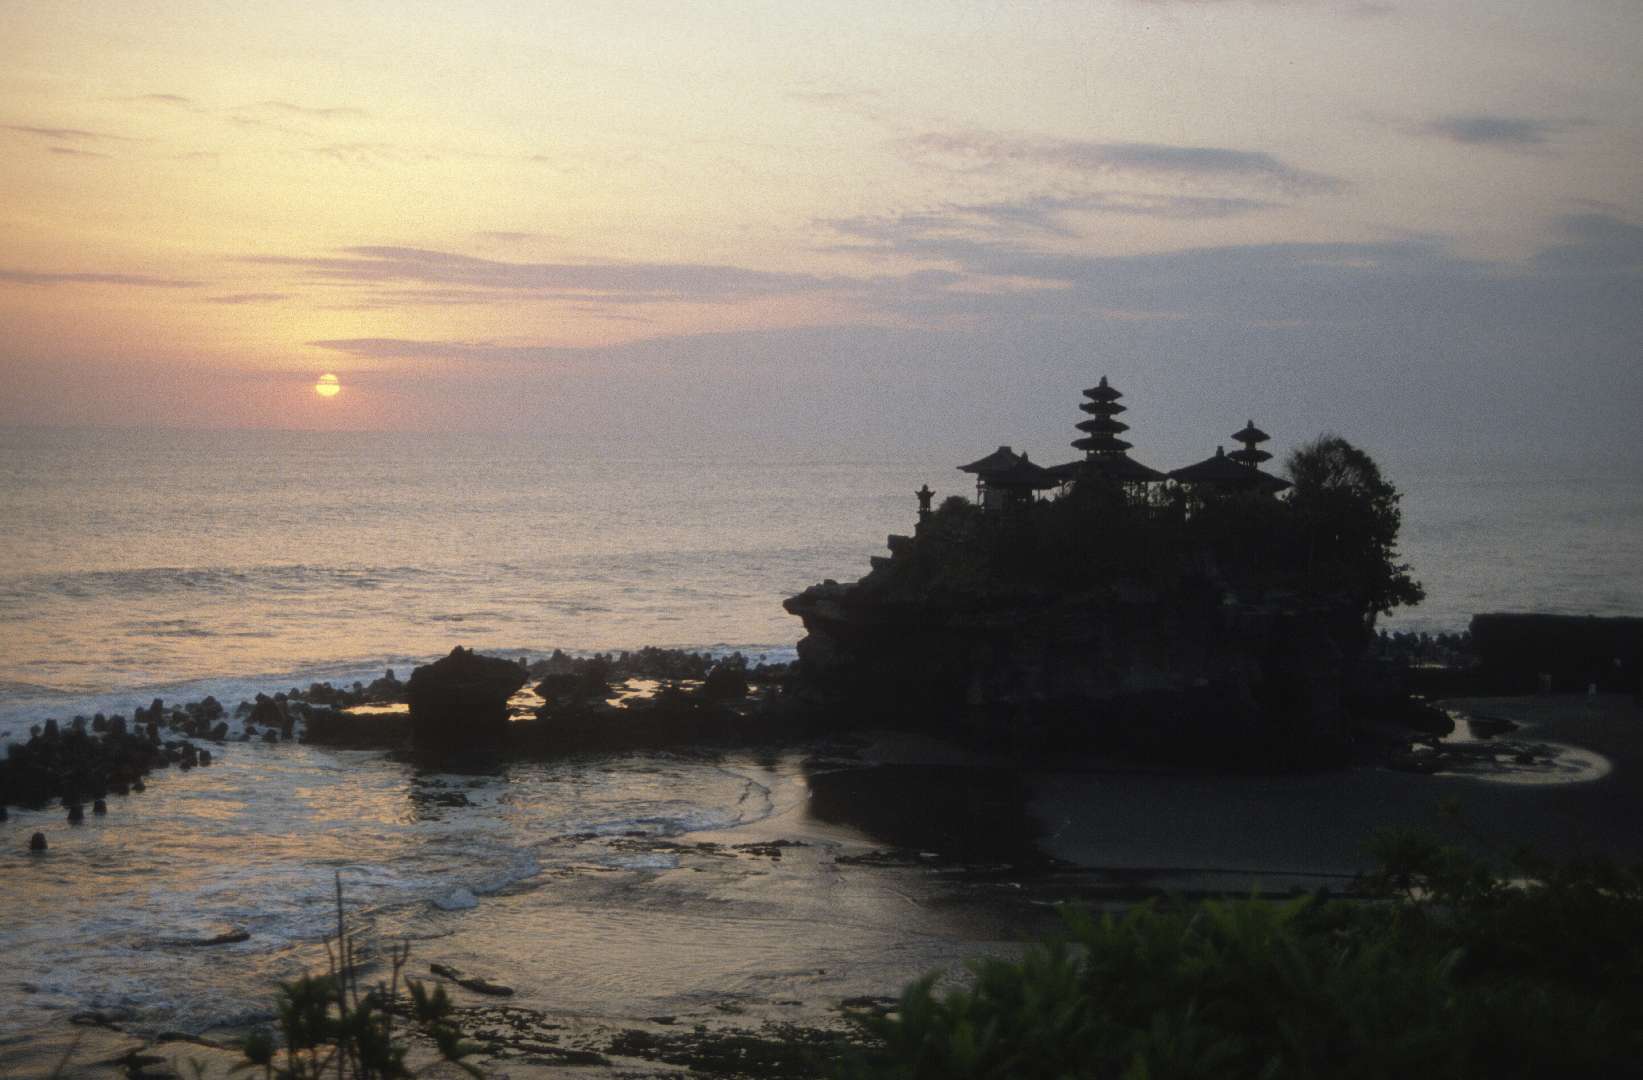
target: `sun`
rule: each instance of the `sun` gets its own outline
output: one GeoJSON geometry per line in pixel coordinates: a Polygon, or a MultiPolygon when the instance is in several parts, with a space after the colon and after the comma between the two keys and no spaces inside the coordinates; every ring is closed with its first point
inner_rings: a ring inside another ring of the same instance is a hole
{"type": "Polygon", "coordinates": [[[315,393],[324,398],[330,398],[336,396],[342,388],[337,375],[330,373],[320,375],[314,387],[315,393]]]}

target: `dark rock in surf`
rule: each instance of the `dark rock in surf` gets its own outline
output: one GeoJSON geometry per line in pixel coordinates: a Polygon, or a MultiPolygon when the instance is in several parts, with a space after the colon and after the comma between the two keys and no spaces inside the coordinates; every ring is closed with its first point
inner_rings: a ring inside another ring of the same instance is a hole
{"type": "Polygon", "coordinates": [[[354,713],[326,708],[315,710],[307,717],[302,738],[304,743],[347,748],[395,748],[403,745],[410,731],[409,718],[406,714],[397,712],[354,713]]]}
{"type": "Polygon", "coordinates": [[[258,694],[254,707],[246,720],[246,726],[267,727],[285,729],[289,727],[290,723],[286,712],[277,701],[262,694],[258,694]]]}
{"type": "Polygon", "coordinates": [[[48,848],[47,838],[43,832],[35,832],[32,836],[29,843],[29,850],[32,852],[45,852],[48,848]]]}
{"type": "Polygon", "coordinates": [[[494,996],[512,996],[516,992],[513,988],[475,976],[467,976],[451,966],[433,962],[430,966],[431,973],[448,979],[463,987],[478,993],[494,996]]]}
{"type": "Polygon", "coordinates": [[[387,669],[382,677],[373,681],[364,689],[363,699],[370,702],[404,702],[407,689],[406,684],[398,679],[393,669],[387,669]]]}
{"type": "Polygon", "coordinates": [[[512,661],[478,654],[458,646],[446,657],[434,663],[416,668],[408,683],[412,737],[417,748],[446,751],[497,746],[507,731],[508,715],[507,701],[527,680],[527,670],[512,661]]]}

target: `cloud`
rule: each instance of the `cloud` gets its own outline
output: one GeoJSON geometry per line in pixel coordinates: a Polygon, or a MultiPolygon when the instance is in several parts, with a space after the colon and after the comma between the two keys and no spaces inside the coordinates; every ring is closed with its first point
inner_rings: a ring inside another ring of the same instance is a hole
{"type": "Polygon", "coordinates": [[[53,146],[48,148],[49,152],[56,155],[108,159],[112,157],[110,154],[71,147],[53,146]]]}
{"type": "MultiPolygon", "coordinates": [[[[1057,236],[1074,236],[1077,232],[1065,221],[1070,214],[1120,215],[1177,219],[1219,218],[1274,208],[1279,205],[1269,200],[1120,191],[1100,191],[1074,195],[1035,195],[1014,199],[968,203],[947,203],[931,210],[897,214],[820,220],[820,224],[855,239],[885,245],[917,246],[920,241],[942,241],[959,237],[986,238],[1012,237],[1035,233],[1057,236]]],[[[926,245],[926,252],[940,253],[926,245]]]]}
{"type": "Polygon", "coordinates": [[[247,292],[222,295],[203,298],[205,302],[224,305],[244,305],[276,302],[289,299],[291,294],[278,292],[247,292]]]}
{"type": "Polygon", "coordinates": [[[461,360],[537,362],[574,355],[585,350],[540,346],[504,345],[486,341],[450,341],[391,338],[353,338],[309,341],[305,345],[341,353],[353,359],[368,360],[461,360]]]}
{"type": "Polygon", "coordinates": [[[190,108],[194,108],[196,104],[193,99],[179,95],[167,93],[151,93],[120,99],[134,103],[151,104],[190,108]]]}
{"type": "Polygon", "coordinates": [[[0,269],[0,282],[29,285],[84,284],[108,284],[144,287],[185,289],[201,287],[202,282],[135,274],[96,272],[52,272],[0,269]]]}
{"type": "Polygon", "coordinates": [[[34,136],[55,141],[79,142],[92,141],[110,141],[129,142],[138,141],[129,137],[82,129],[37,126],[13,124],[0,125],[1,129],[34,136]]]}
{"type": "Polygon", "coordinates": [[[266,100],[248,105],[240,106],[238,111],[258,111],[278,113],[287,115],[320,119],[332,119],[363,118],[369,115],[365,110],[349,106],[318,107],[304,106],[281,100],[266,100]]]}
{"type": "Polygon", "coordinates": [[[1343,187],[1342,180],[1289,165],[1268,152],[1228,148],[1135,142],[1114,142],[993,133],[979,130],[925,132],[902,140],[897,144],[903,153],[919,163],[961,172],[994,170],[1013,165],[1054,168],[1082,175],[1126,175],[1178,181],[1244,183],[1288,193],[1327,191],[1343,187]]]}
{"type": "Polygon", "coordinates": [[[322,281],[370,285],[392,285],[471,292],[477,297],[499,298],[526,295],[591,299],[670,302],[723,300],[772,295],[828,287],[833,282],[815,275],[764,271],[726,265],[604,262],[574,263],[508,262],[428,249],[387,246],[360,246],[341,249],[339,254],[313,257],[246,256],[241,261],[289,267],[322,281]]]}
{"type": "Polygon", "coordinates": [[[1547,142],[1549,137],[1566,129],[1569,124],[1522,117],[1493,114],[1461,114],[1442,117],[1431,122],[1422,129],[1426,133],[1469,145],[1489,145],[1518,148],[1540,146],[1547,142]]]}
{"type": "MultiPolygon", "coordinates": [[[[308,148],[309,153],[343,164],[369,166],[404,160],[405,156],[401,151],[389,144],[377,142],[351,142],[317,146],[308,148]]],[[[433,155],[422,155],[429,159],[433,155]]]]}
{"type": "Polygon", "coordinates": [[[1560,273],[1588,273],[1643,272],[1643,227],[1606,213],[1591,212],[1561,217],[1555,224],[1559,240],[1537,252],[1536,263],[1540,268],[1560,273]]]}
{"type": "Polygon", "coordinates": [[[505,244],[519,244],[544,240],[556,239],[556,237],[541,233],[524,231],[486,230],[473,233],[475,239],[483,242],[505,244]]]}

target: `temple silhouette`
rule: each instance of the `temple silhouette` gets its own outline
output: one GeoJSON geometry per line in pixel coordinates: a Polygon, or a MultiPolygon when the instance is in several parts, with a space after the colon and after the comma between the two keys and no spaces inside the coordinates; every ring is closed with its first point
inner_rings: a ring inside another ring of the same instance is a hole
{"type": "Polygon", "coordinates": [[[1118,437],[1130,427],[1115,417],[1127,409],[1119,401],[1124,395],[1103,376],[1096,387],[1085,389],[1079,408],[1090,416],[1074,425],[1084,434],[1070,445],[1085,452],[1082,458],[1046,468],[1030,461],[1027,454],[1003,445],[989,455],[957,468],[976,477],[976,505],[985,510],[998,511],[1019,507],[1052,490],[1064,495],[1079,482],[1114,484],[1134,501],[1163,505],[1173,496],[1185,507],[1230,493],[1254,492],[1275,495],[1291,486],[1288,480],[1260,471],[1259,465],[1272,457],[1258,446],[1271,438],[1250,421],[1231,438],[1243,446],[1228,455],[1220,445],[1213,456],[1165,474],[1128,456],[1132,444],[1118,437]]]}
{"type": "Polygon", "coordinates": [[[1262,470],[1270,437],[1250,420],[1230,438],[1239,447],[1166,472],[1132,458],[1122,393],[1104,377],[1082,393],[1075,460],[1045,467],[1007,444],[957,468],[975,478],[974,500],[956,494],[937,504],[928,484],[919,490],[915,532],[888,537],[889,555],[870,557],[870,573],[854,583],[823,582],[783,602],[805,625],[795,677],[798,696],[820,709],[888,725],[965,732],[997,745],[1118,747],[1157,757],[1301,763],[1339,760],[1349,741],[1345,706],[1376,615],[1346,559],[1330,559],[1313,503],[1302,511],[1287,495],[1291,482],[1262,470]]]}

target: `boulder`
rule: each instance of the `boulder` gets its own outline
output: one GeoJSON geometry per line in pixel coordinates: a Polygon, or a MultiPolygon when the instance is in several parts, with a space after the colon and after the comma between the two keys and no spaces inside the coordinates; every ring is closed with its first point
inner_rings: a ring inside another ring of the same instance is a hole
{"type": "Polygon", "coordinates": [[[499,743],[506,732],[508,720],[508,700],[528,679],[525,668],[510,660],[482,655],[458,646],[446,657],[434,663],[416,668],[407,684],[413,742],[419,749],[450,750],[489,747],[499,743]]]}

